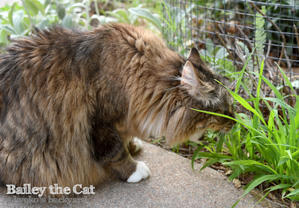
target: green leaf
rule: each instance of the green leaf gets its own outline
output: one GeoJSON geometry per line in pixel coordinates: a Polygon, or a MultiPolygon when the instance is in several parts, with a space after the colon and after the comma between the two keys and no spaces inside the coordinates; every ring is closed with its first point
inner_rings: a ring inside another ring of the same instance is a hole
{"type": "Polygon", "coordinates": [[[232,172],[230,176],[229,175],[229,180],[231,180],[231,181],[236,178],[240,176],[241,173],[242,175],[243,170],[239,167],[234,167],[232,170],[232,172]]]}
{"type": "Polygon", "coordinates": [[[128,12],[124,9],[116,9],[110,12],[109,11],[107,12],[106,13],[116,18],[121,22],[128,23],[130,23],[130,18],[128,12]]]}
{"type": "Polygon", "coordinates": [[[271,191],[270,192],[281,189],[285,189],[288,188],[292,186],[291,184],[277,184],[279,185],[272,186],[266,189],[267,190],[271,191]]]}
{"type": "Polygon", "coordinates": [[[286,156],[280,158],[278,163],[277,166],[278,167],[279,167],[284,164],[288,161],[290,160],[290,158],[286,156]]]}
{"type": "Polygon", "coordinates": [[[51,24],[48,19],[41,19],[41,20],[37,25],[38,28],[40,29],[44,29],[48,27],[50,24],[51,26],[51,24]]]}
{"type": "MultiPolygon", "coordinates": [[[[243,51],[244,49],[245,55],[249,56],[250,52],[246,44],[244,44],[241,40],[240,42],[237,38],[236,40],[236,44],[242,48],[243,51]]],[[[251,59],[250,57],[249,62],[251,59]]]]}
{"type": "Polygon", "coordinates": [[[249,185],[245,190],[242,196],[241,195],[241,199],[243,197],[256,187],[262,183],[266,181],[270,181],[268,182],[281,178],[281,176],[279,175],[265,175],[261,176],[257,178],[249,184],[249,185]]]}
{"type": "Polygon", "coordinates": [[[210,158],[225,159],[232,159],[232,157],[231,156],[217,153],[209,152],[198,152],[196,155],[196,159],[199,158],[210,158]]]}
{"type": "Polygon", "coordinates": [[[51,1],[53,0],[45,0],[44,3],[45,8],[46,7],[50,4],[51,4],[51,1]]]}
{"type": "Polygon", "coordinates": [[[194,163],[197,158],[198,160],[198,157],[197,156],[200,151],[201,151],[204,146],[205,145],[200,145],[200,147],[199,145],[195,151],[194,151],[191,162],[192,168],[193,170],[194,168],[194,163]]]}
{"type": "Polygon", "coordinates": [[[59,18],[59,19],[63,20],[65,16],[66,13],[65,8],[63,5],[58,3],[56,6],[56,11],[59,18]]]}
{"type": "Polygon", "coordinates": [[[14,2],[10,9],[8,14],[8,18],[10,25],[14,25],[13,20],[13,14],[15,7],[17,3],[15,2],[14,2]]]}
{"type": "Polygon", "coordinates": [[[62,21],[62,24],[64,27],[71,28],[73,27],[73,23],[72,16],[70,15],[65,15],[65,16],[62,21]]]}
{"type": "Polygon", "coordinates": [[[262,77],[263,81],[271,88],[271,91],[272,89],[274,93],[277,97],[278,98],[282,100],[283,100],[283,96],[282,95],[279,91],[268,79],[263,76],[262,77]]]}
{"type": "Polygon", "coordinates": [[[8,44],[7,35],[8,35],[6,31],[4,30],[0,30],[0,42],[1,46],[4,46],[8,44]]]}
{"type": "Polygon", "coordinates": [[[225,138],[223,135],[220,135],[220,137],[217,143],[216,150],[217,153],[221,152],[221,150],[222,150],[225,138]]]}
{"type": "Polygon", "coordinates": [[[228,166],[234,165],[236,165],[241,166],[239,165],[248,166],[256,166],[260,167],[265,170],[272,173],[277,174],[279,174],[276,171],[269,166],[253,160],[235,160],[237,161],[225,162],[222,164],[226,165],[230,165],[228,166]]]}
{"type": "Polygon", "coordinates": [[[284,197],[287,197],[288,198],[292,196],[296,196],[296,198],[299,198],[299,189],[295,189],[295,190],[290,192],[289,194],[284,197]]]}
{"type": "Polygon", "coordinates": [[[292,153],[292,158],[296,159],[294,160],[299,159],[299,150],[297,150],[297,151],[292,153]]]}
{"type": "Polygon", "coordinates": [[[220,161],[219,159],[215,158],[213,159],[208,159],[200,169],[200,171],[201,171],[207,167],[208,167],[220,161]]]}
{"type": "Polygon", "coordinates": [[[32,0],[24,0],[25,5],[23,6],[27,8],[30,14],[30,15],[35,16],[38,14],[39,10],[33,2],[32,0]]]}
{"type": "Polygon", "coordinates": [[[206,48],[207,48],[205,52],[208,52],[207,56],[208,55],[209,56],[213,56],[214,48],[215,45],[214,45],[213,41],[209,38],[208,37],[205,41],[206,48]]]}
{"type": "Polygon", "coordinates": [[[260,68],[259,77],[257,89],[257,94],[256,92],[257,96],[255,97],[259,98],[260,97],[260,93],[261,89],[260,91],[261,87],[262,80],[264,65],[264,60],[263,58],[260,68]]]}
{"type": "Polygon", "coordinates": [[[294,89],[292,84],[289,79],[285,73],[283,69],[281,69],[281,68],[276,62],[276,64],[280,71],[283,76],[284,80],[290,88],[291,89],[293,94],[297,94],[296,93],[294,89]]]}
{"type": "Polygon", "coordinates": [[[25,30],[27,26],[24,23],[24,15],[23,11],[20,10],[20,11],[14,13],[14,31],[15,31],[17,35],[23,35],[23,33],[25,30]]]}
{"type": "Polygon", "coordinates": [[[247,101],[236,93],[231,90],[225,86],[220,82],[216,80],[219,83],[225,87],[233,97],[236,100],[244,107],[248,110],[252,112],[254,114],[266,125],[267,125],[263,117],[262,116],[261,112],[256,111],[247,101]]]}
{"type": "Polygon", "coordinates": [[[0,26],[1,31],[2,30],[4,30],[9,34],[16,34],[16,32],[14,28],[12,27],[14,26],[6,25],[2,25],[4,26],[0,26]]]}
{"type": "Polygon", "coordinates": [[[278,104],[282,107],[286,109],[291,113],[295,114],[296,113],[295,109],[282,100],[281,100],[277,98],[273,98],[269,97],[267,98],[262,98],[265,100],[273,102],[278,104]]]}
{"type": "Polygon", "coordinates": [[[266,123],[264,119],[261,114],[256,111],[246,100],[234,92],[228,89],[231,95],[244,107],[248,110],[255,114],[266,126],[266,123]]]}
{"type": "Polygon", "coordinates": [[[228,116],[224,114],[221,114],[213,112],[207,111],[191,108],[191,110],[193,110],[204,113],[208,114],[222,117],[230,119],[238,123],[239,123],[250,130],[255,132],[261,135],[263,135],[263,133],[252,127],[243,122],[242,120],[236,119],[232,117],[228,116]]]}
{"type": "Polygon", "coordinates": [[[39,9],[37,10],[40,11],[44,16],[45,14],[45,9],[43,5],[43,4],[40,3],[39,0],[32,0],[30,1],[34,4],[35,8],[39,9]]]}
{"type": "Polygon", "coordinates": [[[268,121],[268,127],[269,131],[273,132],[272,131],[274,127],[275,129],[274,122],[274,118],[276,113],[277,115],[277,110],[275,109],[271,111],[270,114],[268,121]]]}
{"type": "Polygon", "coordinates": [[[215,58],[218,59],[223,59],[228,56],[228,53],[224,47],[220,47],[216,53],[215,58]]]}
{"type": "Polygon", "coordinates": [[[148,10],[143,8],[137,7],[135,8],[130,8],[129,11],[130,12],[135,15],[143,18],[150,22],[154,25],[161,31],[162,29],[162,24],[159,18],[155,16],[148,10]]]}

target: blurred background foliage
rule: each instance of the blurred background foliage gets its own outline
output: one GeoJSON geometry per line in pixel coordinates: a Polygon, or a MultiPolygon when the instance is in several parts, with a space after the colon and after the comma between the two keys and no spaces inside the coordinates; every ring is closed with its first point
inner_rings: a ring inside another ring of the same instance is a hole
{"type": "Polygon", "coordinates": [[[5,46],[9,43],[11,39],[21,36],[28,35],[32,30],[35,27],[42,29],[50,27],[52,25],[60,25],[69,28],[84,28],[89,29],[98,25],[110,22],[121,22],[136,25],[141,25],[146,26],[158,33],[162,29],[161,16],[161,4],[157,1],[143,0],[125,1],[119,1],[99,0],[97,1],[87,0],[21,0],[6,5],[0,8],[0,46],[5,46]]]}

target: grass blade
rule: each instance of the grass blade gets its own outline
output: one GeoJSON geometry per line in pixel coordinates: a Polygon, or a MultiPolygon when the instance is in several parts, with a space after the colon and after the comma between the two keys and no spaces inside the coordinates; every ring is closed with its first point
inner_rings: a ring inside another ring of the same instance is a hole
{"type": "Polygon", "coordinates": [[[243,197],[256,187],[262,183],[266,181],[270,181],[268,182],[279,179],[282,176],[278,175],[264,175],[262,176],[261,176],[257,178],[249,184],[249,185],[245,190],[245,191],[241,197],[241,198],[243,197]]]}
{"type": "Polygon", "coordinates": [[[254,128],[246,124],[238,119],[236,119],[232,117],[226,115],[213,112],[202,110],[191,108],[193,110],[204,113],[208,114],[222,117],[230,119],[238,123],[239,123],[245,127],[261,135],[264,135],[261,132],[254,128]]]}
{"type": "Polygon", "coordinates": [[[225,162],[222,164],[227,165],[232,166],[230,165],[235,165],[242,166],[240,165],[247,166],[258,166],[264,169],[269,172],[270,171],[272,173],[277,174],[277,172],[269,166],[267,165],[265,165],[261,163],[254,160],[235,160],[237,161],[225,162]]]}

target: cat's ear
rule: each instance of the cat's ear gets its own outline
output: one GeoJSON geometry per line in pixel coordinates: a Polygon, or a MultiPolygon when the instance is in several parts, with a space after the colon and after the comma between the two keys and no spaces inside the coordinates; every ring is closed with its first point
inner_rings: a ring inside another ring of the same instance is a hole
{"type": "Polygon", "coordinates": [[[191,62],[189,61],[187,61],[184,66],[182,72],[181,81],[181,85],[185,87],[191,95],[196,95],[196,91],[203,85],[202,79],[201,81],[198,74],[198,72],[191,62]]]}
{"type": "Polygon", "coordinates": [[[207,71],[211,73],[213,73],[206,64],[201,58],[199,52],[196,48],[193,47],[190,51],[187,59],[188,60],[194,65],[196,65],[198,70],[202,70],[207,71]]]}
{"type": "Polygon", "coordinates": [[[214,90],[214,88],[211,84],[204,80],[202,80],[201,75],[200,77],[199,72],[190,61],[186,61],[182,71],[182,75],[180,79],[181,83],[181,84],[188,92],[191,96],[195,97],[199,100],[206,99],[208,99],[208,93],[214,90]]]}
{"type": "Polygon", "coordinates": [[[202,62],[201,57],[200,59],[200,55],[198,51],[194,46],[190,51],[188,56],[188,60],[189,60],[194,64],[198,64],[202,62]]]}

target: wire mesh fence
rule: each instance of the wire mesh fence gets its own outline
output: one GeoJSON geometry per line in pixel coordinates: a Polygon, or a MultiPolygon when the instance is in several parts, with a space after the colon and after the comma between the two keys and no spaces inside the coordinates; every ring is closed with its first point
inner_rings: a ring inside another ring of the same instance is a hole
{"type": "Polygon", "coordinates": [[[293,82],[299,79],[299,0],[263,0],[257,1],[243,0],[166,0],[163,3],[164,25],[164,33],[169,45],[183,54],[186,54],[190,47],[197,47],[200,51],[201,55],[210,63],[212,67],[221,70],[232,71],[240,69],[248,62],[248,69],[257,70],[263,58],[265,61],[265,67],[268,78],[275,83],[280,83],[278,65],[282,68],[293,82]]]}

